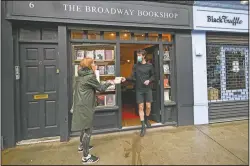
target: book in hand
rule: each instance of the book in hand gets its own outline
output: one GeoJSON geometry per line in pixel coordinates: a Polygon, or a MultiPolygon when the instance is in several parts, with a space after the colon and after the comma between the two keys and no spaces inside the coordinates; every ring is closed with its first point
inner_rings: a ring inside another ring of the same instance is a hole
{"type": "Polygon", "coordinates": [[[105,50],[95,50],[95,59],[98,60],[105,60],[105,50]]]}
{"type": "Polygon", "coordinates": [[[106,68],[106,74],[110,75],[114,75],[115,73],[115,66],[113,65],[107,65],[106,68]]]}
{"type": "Polygon", "coordinates": [[[106,95],[105,98],[105,106],[115,106],[115,95],[113,94],[108,94],[110,95],[106,95]]]}
{"type": "Polygon", "coordinates": [[[95,59],[94,58],[94,51],[86,51],[86,57],[89,58],[95,59]]]}

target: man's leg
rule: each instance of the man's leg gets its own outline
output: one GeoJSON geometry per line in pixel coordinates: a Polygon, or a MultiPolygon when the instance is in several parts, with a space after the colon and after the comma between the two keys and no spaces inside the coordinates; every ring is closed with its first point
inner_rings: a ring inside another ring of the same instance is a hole
{"type": "MultiPolygon", "coordinates": [[[[82,152],[83,150],[83,138],[85,130],[84,129],[81,131],[80,140],[80,145],[78,147],[78,152],[82,152]]],[[[89,145],[89,149],[90,151],[93,147],[94,146],[89,145]]],[[[90,130],[90,133],[92,133],[92,127],[90,130]]],[[[89,140],[90,140],[91,136],[90,134],[89,140]]],[[[89,141],[89,142],[90,142],[91,141],[89,141]]]]}
{"type": "Polygon", "coordinates": [[[149,121],[149,118],[151,110],[151,103],[153,100],[152,94],[152,90],[149,90],[149,91],[145,93],[146,107],[145,123],[147,126],[147,127],[151,127],[151,125],[149,121]]]}
{"type": "Polygon", "coordinates": [[[146,131],[145,127],[144,114],[144,93],[142,92],[136,92],[136,98],[138,105],[139,110],[139,114],[142,126],[141,129],[140,136],[142,137],[144,136],[146,131]]]}

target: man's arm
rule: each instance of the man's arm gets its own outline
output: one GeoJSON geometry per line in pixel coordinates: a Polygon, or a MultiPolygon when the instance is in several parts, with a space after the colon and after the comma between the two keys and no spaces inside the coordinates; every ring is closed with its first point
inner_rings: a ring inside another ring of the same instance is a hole
{"type": "Polygon", "coordinates": [[[150,73],[150,77],[149,81],[152,82],[155,80],[155,71],[153,65],[151,67],[150,73]]]}
{"type": "Polygon", "coordinates": [[[126,80],[131,81],[136,81],[136,64],[135,64],[132,69],[132,73],[130,77],[126,78],[126,80]]]}

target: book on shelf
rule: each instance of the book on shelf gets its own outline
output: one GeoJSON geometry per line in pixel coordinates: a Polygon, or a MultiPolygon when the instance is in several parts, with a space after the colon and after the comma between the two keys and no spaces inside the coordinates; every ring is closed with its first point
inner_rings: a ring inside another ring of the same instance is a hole
{"type": "Polygon", "coordinates": [[[170,73],[169,64],[164,64],[163,67],[164,74],[169,73],[170,73]]]}
{"type": "Polygon", "coordinates": [[[105,60],[114,60],[114,50],[105,50],[105,60]]]}
{"type": "Polygon", "coordinates": [[[107,65],[106,68],[106,74],[110,75],[114,75],[115,73],[115,66],[113,65],[107,65]]]}
{"type": "Polygon", "coordinates": [[[163,61],[164,60],[169,60],[170,59],[169,56],[169,51],[164,51],[163,61]]]}
{"type": "Polygon", "coordinates": [[[95,59],[98,60],[105,60],[105,50],[95,50],[95,59]]]}
{"type": "Polygon", "coordinates": [[[166,79],[164,79],[164,88],[168,88],[169,86],[169,81],[166,77],[166,79]]]}
{"type": "Polygon", "coordinates": [[[97,98],[97,106],[104,106],[105,104],[105,95],[98,95],[97,98]]]}
{"type": "Polygon", "coordinates": [[[105,66],[100,66],[102,65],[98,66],[99,72],[100,70],[100,75],[104,75],[105,73],[105,66]]]}
{"type": "Polygon", "coordinates": [[[85,51],[83,50],[78,50],[76,53],[76,60],[80,60],[84,59],[85,51]]]}
{"type": "Polygon", "coordinates": [[[109,94],[105,96],[105,106],[115,106],[115,94],[109,94]]]}
{"type": "Polygon", "coordinates": [[[169,89],[165,90],[164,91],[164,101],[169,101],[170,100],[169,93],[169,89]]]}
{"type": "Polygon", "coordinates": [[[94,59],[94,51],[92,50],[90,51],[86,51],[86,56],[87,58],[91,58],[94,59]]]}

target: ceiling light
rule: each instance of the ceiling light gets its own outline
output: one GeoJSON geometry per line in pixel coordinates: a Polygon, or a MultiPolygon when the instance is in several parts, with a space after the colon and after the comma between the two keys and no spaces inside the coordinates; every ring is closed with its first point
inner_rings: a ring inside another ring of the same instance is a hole
{"type": "Polygon", "coordinates": [[[114,33],[111,33],[111,36],[114,36],[114,33]]]}

